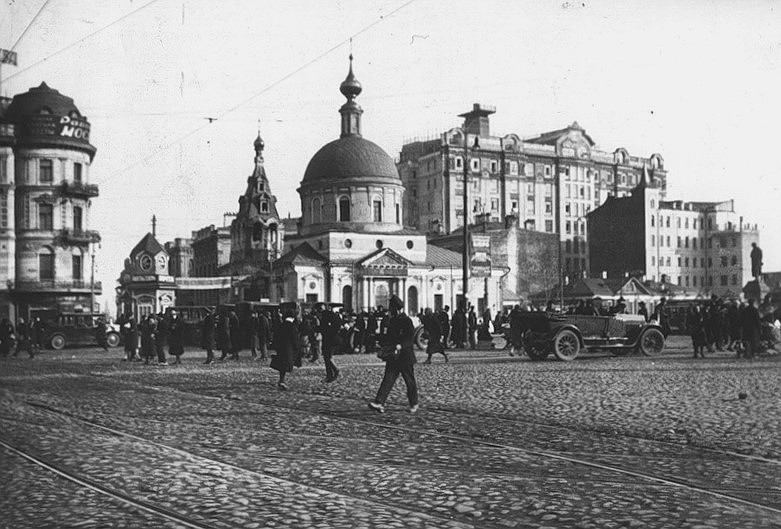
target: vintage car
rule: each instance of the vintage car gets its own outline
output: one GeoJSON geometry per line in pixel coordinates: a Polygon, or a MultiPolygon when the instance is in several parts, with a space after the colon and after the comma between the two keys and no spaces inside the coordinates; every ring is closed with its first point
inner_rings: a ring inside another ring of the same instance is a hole
{"type": "Polygon", "coordinates": [[[648,356],[655,356],[662,353],[665,343],[665,337],[660,326],[654,322],[646,322],[642,316],[625,314],[606,316],[574,315],[538,312],[540,313],[526,313],[523,317],[526,330],[524,337],[524,346],[529,357],[533,360],[544,360],[552,351],[557,359],[564,361],[573,361],[582,350],[600,350],[609,351],[616,355],[622,355],[637,350],[648,356]]]}
{"type": "MultiPolygon", "coordinates": [[[[37,318],[41,320],[43,332],[42,346],[56,350],[60,350],[67,346],[76,345],[97,345],[97,334],[98,318],[107,319],[104,314],[73,312],[60,312],[49,310],[34,310],[30,312],[32,318],[37,318]]],[[[118,325],[106,323],[106,340],[108,347],[116,347],[120,345],[120,335],[118,325]]]]}

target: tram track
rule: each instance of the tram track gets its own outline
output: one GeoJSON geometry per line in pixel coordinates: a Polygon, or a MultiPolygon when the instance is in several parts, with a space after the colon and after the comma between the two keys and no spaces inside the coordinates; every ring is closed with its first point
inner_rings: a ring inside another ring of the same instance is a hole
{"type": "Polygon", "coordinates": [[[63,467],[57,465],[40,456],[31,453],[16,446],[0,437],[0,446],[8,452],[15,455],[68,481],[105,497],[110,498],[123,504],[190,529],[212,529],[212,525],[204,524],[185,515],[164,507],[133,498],[129,495],[106,486],[84,476],[80,476],[63,467]]]}
{"type": "MultiPolygon", "coordinates": [[[[343,498],[360,505],[378,506],[402,516],[414,515],[430,522],[446,523],[448,527],[455,529],[473,528],[474,524],[458,521],[451,518],[376,499],[372,499],[309,484],[212,458],[142,436],[116,429],[51,406],[27,401],[23,401],[29,406],[71,419],[118,437],[122,437],[160,448],[180,455],[226,467],[265,479],[275,480],[318,493],[343,498]]],[[[16,447],[0,439],[0,445],[22,457],[68,480],[95,491],[162,516],[174,521],[177,516],[185,521],[181,523],[188,527],[206,528],[212,525],[204,525],[185,516],[177,515],[174,511],[145,502],[136,500],[125,494],[111,489],[85,477],[79,477],[74,473],[61,469],[39,457],[16,447]]]]}
{"type": "MultiPolygon", "coordinates": [[[[660,475],[619,467],[558,453],[542,450],[530,449],[488,440],[451,433],[373,421],[333,412],[316,412],[295,407],[242,400],[243,404],[259,407],[273,408],[342,420],[357,424],[418,435],[430,436],[468,444],[474,444],[501,450],[522,453],[530,456],[565,462],[637,479],[656,484],[702,494],[772,513],[781,516],[781,508],[753,501],[706,487],[687,482],[683,477],[660,475]]],[[[133,381],[122,380],[121,383],[150,390],[185,395],[223,402],[224,398],[192,391],[187,391],[166,386],[148,385],[133,381]]],[[[91,376],[110,378],[105,375],[93,374],[91,376]]]]}

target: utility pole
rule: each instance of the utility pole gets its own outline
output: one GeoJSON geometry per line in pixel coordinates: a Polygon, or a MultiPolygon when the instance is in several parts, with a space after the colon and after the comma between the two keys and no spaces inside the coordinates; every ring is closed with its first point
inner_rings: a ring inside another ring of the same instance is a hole
{"type": "Polygon", "coordinates": [[[463,188],[463,239],[462,268],[462,299],[464,310],[467,310],[468,288],[469,262],[469,235],[468,212],[468,183],[469,161],[468,133],[465,125],[464,130],[464,149],[463,188]]]}
{"type": "Polygon", "coordinates": [[[91,303],[90,310],[90,314],[94,314],[95,298],[94,282],[95,266],[95,258],[94,243],[90,244],[91,252],[91,267],[90,290],[90,297],[91,303]]]}

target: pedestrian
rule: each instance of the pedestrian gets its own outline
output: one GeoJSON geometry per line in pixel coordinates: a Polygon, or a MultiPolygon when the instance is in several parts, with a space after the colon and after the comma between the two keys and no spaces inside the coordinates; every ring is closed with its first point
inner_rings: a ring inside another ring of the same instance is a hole
{"type": "Polygon", "coordinates": [[[473,350],[477,348],[477,336],[478,322],[476,314],[474,305],[470,305],[467,322],[468,328],[468,339],[470,347],[473,350]]]}
{"type": "Polygon", "coordinates": [[[759,353],[759,346],[761,331],[761,320],[756,301],[753,299],[749,299],[742,316],[742,331],[745,347],[745,352],[744,354],[746,358],[752,358],[759,353]]]}
{"type": "Polygon", "coordinates": [[[157,361],[158,365],[167,366],[168,364],[166,357],[165,344],[166,346],[169,329],[169,320],[161,311],[157,316],[157,329],[155,333],[155,348],[157,356],[157,361]]]}
{"type": "Polygon", "coordinates": [[[513,308],[510,314],[510,325],[509,340],[511,344],[510,356],[520,355],[523,347],[524,319],[524,314],[520,305],[516,304],[513,308]]]}
{"type": "Polygon", "coordinates": [[[43,348],[43,342],[45,334],[45,325],[38,316],[31,321],[32,331],[32,344],[34,351],[38,351],[43,348]]]}
{"type": "Polygon", "coordinates": [[[704,351],[707,346],[707,338],[705,328],[705,318],[700,304],[694,304],[690,309],[687,319],[687,324],[688,330],[692,339],[692,343],[694,351],[694,358],[700,357],[704,358],[704,351]]]}
{"type": "Polygon", "coordinates": [[[740,309],[738,304],[735,300],[731,300],[728,305],[726,315],[726,325],[729,338],[729,342],[727,346],[727,351],[736,351],[740,348],[741,334],[740,309]]]}
{"type": "Polygon", "coordinates": [[[157,331],[157,322],[156,318],[153,314],[149,314],[143,318],[139,325],[141,346],[141,355],[144,360],[145,365],[147,365],[151,362],[155,355],[155,334],[157,331]]]}
{"type": "Polygon", "coordinates": [[[107,326],[105,321],[102,317],[98,318],[96,328],[96,341],[99,347],[101,347],[104,351],[108,351],[108,343],[107,326]]]}
{"type": "Polygon", "coordinates": [[[248,323],[247,333],[249,340],[249,345],[251,352],[251,358],[253,361],[258,359],[259,339],[258,340],[259,324],[259,316],[257,311],[252,311],[248,323]]]}
{"type": "Polygon", "coordinates": [[[260,311],[258,315],[258,343],[260,354],[260,360],[265,361],[268,357],[268,348],[271,336],[271,328],[268,316],[264,311],[260,311]]]}
{"type": "Polygon", "coordinates": [[[448,347],[451,329],[449,312],[450,308],[449,306],[445,305],[437,314],[439,318],[440,326],[442,333],[442,343],[443,349],[448,349],[448,347]]]}
{"type": "Polygon", "coordinates": [[[671,330],[669,322],[669,313],[666,304],[666,298],[662,297],[659,302],[654,309],[653,315],[651,319],[657,321],[661,328],[665,338],[670,334],[671,330]]]}
{"type": "Polygon", "coordinates": [[[382,353],[385,364],[385,369],[382,381],[375,399],[367,404],[370,408],[380,413],[385,412],[385,403],[397,379],[401,375],[406,385],[410,413],[415,413],[419,410],[418,397],[418,390],[414,372],[414,366],[416,359],[413,348],[414,327],[411,320],[403,311],[403,302],[395,295],[389,299],[390,320],[388,326],[388,331],[382,346],[382,353]]]}
{"type": "Polygon", "coordinates": [[[235,311],[230,309],[228,312],[228,317],[230,332],[230,350],[231,358],[236,361],[239,361],[239,355],[242,348],[241,339],[240,321],[235,311]]]}
{"type": "Polygon", "coordinates": [[[621,314],[626,314],[627,306],[624,298],[620,296],[615,305],[610,311],[610,315],[621,314]]]}
{"type": "Polygon", "coordinates": [[[467,319],[466,308],[462,302],[456,309],[452,319],[451,340],[455,348],[461,348],[465,347],[468,333],[467,324],[467,319]]]}
{"type": "Polygon", "coordinates": [[[221,353],[220,361],[224,361],[232,351],[232,345],[230,319],[227,311],[224,309],[219,312],[217,316],[217,346],[221,353]]]}
{"type": "Polygon", "coordinates": [[[433,355],[438,353],[443,355],[446,363],[450,360],[449,359],[442,345],[441,336],[441,330],[439,318],[435,316],[430,308],[426,308],[422,318],[422,322],[428,335],[428,342],[426,351],[427,357],[426,364],[431,364],[433,355]]]}
{"type": "Polygon", "coordinates": [[[331,310],[327,310],[326,306],[323,303],[320,316],[321,328],[321,333],[323,337],[322,353],[326,371],[326,377],[325,382],[329,383],[335,381],[339,375],[339,370],[333,362],[333,354],[340,349],[340,331],[342,324],[341,320],[338,314],[331,310]]]}
{"type": "Polygon", "coordinates": [[[376,347],[376,341],[378,326],[376,312],[370,309],[367,315],[366,331],[364,337],[364,351],[368,354],[373,354],[376,347]]]}
{"type": "Polygon", "coordinates": [[[168,336],[169,354],[175,356],[175,360],[172,364],[176,365],[181,364],[181,357],[184,353],[184,322],[180,319],[177,310],[170,310],[170,319],[168,329],[168,336]]]}
{"type": "Polygon", "coordinates": [[[127,315],[123,325],[124,337],[124,348],[126,356],[125,361],[133,361],[140,358],[137,351],[138,347],[138,334],[137,323],[135,319],[132,315],[127,315]]]}
{"type": "Polygon", "coordinates": [[[648,310],[644,301],[640,301],[638,304],[638,315],[643,316],[645,322],[648,322],[649,318],[648,310]]]}
{"type": "Polygon", "coordinates": [[[274,337],[274,348],[275,352],[272,356],[270,367],[279,372],[279,378],[277,386],[280,390],[287,390],[288,387],[285,381],[288,373],[292,372],[295,360],[299,350],[298,338],[299,332],[296,323],[296,308],[290,308],[285,310],[285,317],[274,337]]]}
{"type": "Polygon", "coordinates": [[[30,326],[25,322],[24,318],[19,318],[16,328],[17,342],[15,351],[12,356],[16,357],[20,350],[27,352],[30,359],[34,358],[33,346],[30,326]]]}
{"type": "Polygon", "coordinates": [[[204,361],[204,365],[210,365],[214,363],[215,336],[216,330],[215,312],[210,308],[206,308],[206,314],[201,323],[201,344],[206,352],[206,360],[204,361]]]}
{"type": "Polygon", "coordinates": [[[312,333],[311,322],[307,311],[302,314],[300,323],[298,327],[299,337],[299,348],[294,365],[301,368],[303,359],[310,355],[311,343],[311,335],[312,333]]]}
{"type": "Polygon", "coordinates": [[[7,357],[13,347],[15,330],[13,325],[8,318],[4,318],[0,323],[0,356],[7,357]]]}

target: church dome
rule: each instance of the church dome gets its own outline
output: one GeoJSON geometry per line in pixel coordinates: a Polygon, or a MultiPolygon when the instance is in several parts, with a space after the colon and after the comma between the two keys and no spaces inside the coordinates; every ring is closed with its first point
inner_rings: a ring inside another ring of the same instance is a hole
{"type": "Polygon", "coordinates": [[[374,143],[359,136],[343,136],[325,145],[313,156],[306,169],[302,185],[344,180],[377,181],[381,183],[401,183],[394,161],[383,149],[374,143]]]}

